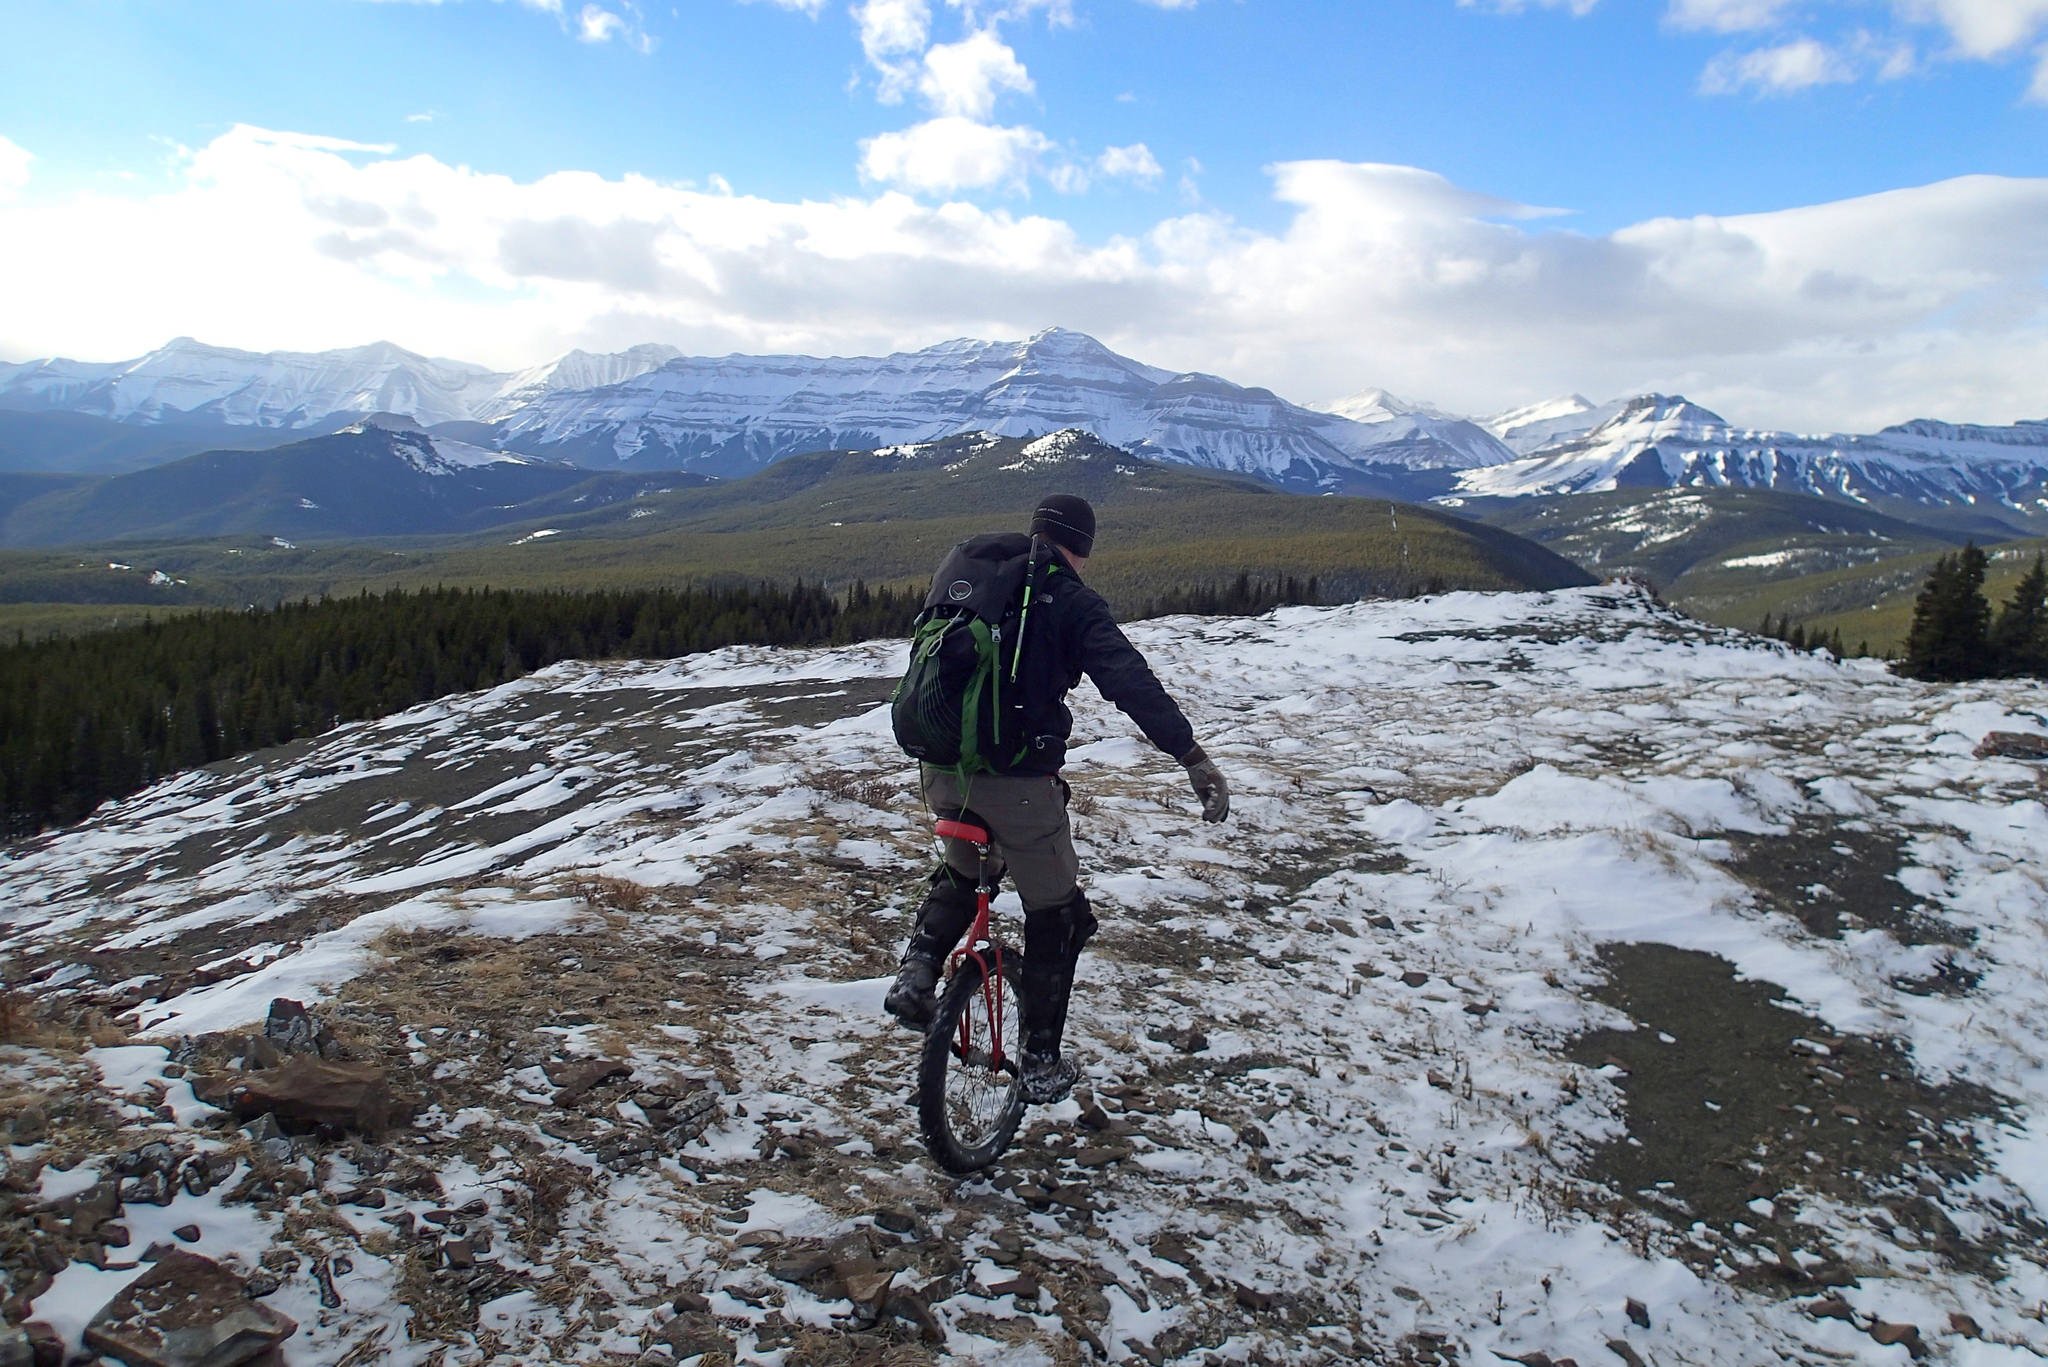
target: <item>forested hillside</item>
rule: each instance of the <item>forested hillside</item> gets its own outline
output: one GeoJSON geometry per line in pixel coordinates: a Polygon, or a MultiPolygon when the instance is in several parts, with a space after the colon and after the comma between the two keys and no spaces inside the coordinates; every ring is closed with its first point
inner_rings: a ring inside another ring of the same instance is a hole
{"type": "MultiPolygon", "coordinates": [[[[733,644],[820,645],[906,634],[924,593],[856,583],[842,596],[801,581],[792,587],[537,592],[469,589],[395,590],[249,612],[205,612],[135,627],[0,648],[0,833],[11,838],[82,818],[104,799],[124,796],[167,774],[323,731],[341,722],[387,715],[424,700],[492,686],[564,659],[671,658],[733,644]]],[[[1199,582],[1143,606],[1141,612],[1243,613],[1316,600],[1315,580],[1257,580],[1242,574],[1228,582],[1199,582]]]]}

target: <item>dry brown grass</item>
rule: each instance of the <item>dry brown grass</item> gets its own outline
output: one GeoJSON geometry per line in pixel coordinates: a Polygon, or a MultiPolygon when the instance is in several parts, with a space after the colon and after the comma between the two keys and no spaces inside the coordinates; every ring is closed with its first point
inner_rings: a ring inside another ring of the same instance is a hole
{"type": "Polygon", "coordinates": [[[28,994],[18,989],[0,989],[0,1043],[27,1043],[35,1030],[35,1017],[28,994]]]}
{"type": "Polygon", "coordinates": [[[590,874],[578,876],[565,885],[568,892],[596,910],[640,918],[659,910],[659,900],[654,890],[635,881],[611,876],[590,874]]]}
{"type": "Polygon", "coordinates": [[[832,769],[805,774],[804,783],[826,797],[884,809],[895,806],[906,794],[901,776],[878,775],[870,772],[841,769],[832,769]]]}

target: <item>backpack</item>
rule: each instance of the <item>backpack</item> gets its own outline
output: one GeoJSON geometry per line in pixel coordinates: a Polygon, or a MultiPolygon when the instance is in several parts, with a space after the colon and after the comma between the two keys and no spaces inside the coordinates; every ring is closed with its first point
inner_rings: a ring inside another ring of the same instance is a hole
{"type": "Polygon", "coordinates": [[[909,668],[891,696],[893,732],[900,746],[911,758],[964,774],[998,771],[1020,758],[1028,742],[1022,733],[1022,693],[1013,686],[1006,700],[1003,687],[1015,684],[1030,607],[1042,557],[1035,542],[1017,533],[976,536],[953,547],[942,561],[913,628],[909,668]]]}

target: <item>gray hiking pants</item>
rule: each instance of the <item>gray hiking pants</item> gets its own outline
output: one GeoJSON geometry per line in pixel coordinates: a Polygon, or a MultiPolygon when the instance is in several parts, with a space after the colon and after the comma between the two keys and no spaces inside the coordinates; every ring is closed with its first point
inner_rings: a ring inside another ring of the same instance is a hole
{"type": "MultiPolygon", "coordinates": [[[[1062,784],[1053,776],[975,775],[964,781],[949,771],[926,765],[921,766],[922,791],[927,805],[936,813],[965,807],[984,819],[995,843],[990,854],[992,882],[1007,872],[1026,910],[1053,908],[1069,901],[1077,890],[1078,860],[1071,836],[1062,784]]],[[[978,867],[975,848],[963,841],[945,840],[945,862],[971,886],[978,867]]]]}

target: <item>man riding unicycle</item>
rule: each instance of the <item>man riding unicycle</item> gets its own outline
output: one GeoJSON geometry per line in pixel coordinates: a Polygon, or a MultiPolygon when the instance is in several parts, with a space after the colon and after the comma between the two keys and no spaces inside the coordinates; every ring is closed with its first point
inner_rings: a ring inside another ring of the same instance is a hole
{"type": "MultiPolygon", "coordinates": [[[[1008,873],[1024,906],[1021,1084],[1025,1100],[1039,1105],[1064,1099],[1079,1075],[1060,1049],[1079,954],[1098,924],[1081,889],[1066,808],[1068,788],[1060,776],[1073,723],[1063,697],[1086,675],[1106,699],[1130,716],[1149,741],[1184,766],[1205,821],[1222,822],[1229,812],[1228,785],[1196,741],[1188,720],[1120,629],[1104,599],[1079,578],[1095,541],[1095,512],[1078,496],[1054,493],[1037,504],[1028,536],[1012,533],[976,537],[956,547],[940,566],[914,634],[911,666],[892,708],[898,739],[920,762],[921,792],[935,814],[971,817],[989,836],[990,883],[1008,873]]],[[[921,1031],[932,1021],[940,967],[975,915],[977,875],[983,855],[959,837],[945,837],[943,864],[934,872],[884,1007],[893,1017],[921,1031]]]]}

